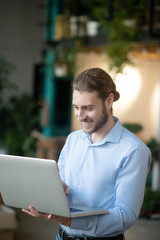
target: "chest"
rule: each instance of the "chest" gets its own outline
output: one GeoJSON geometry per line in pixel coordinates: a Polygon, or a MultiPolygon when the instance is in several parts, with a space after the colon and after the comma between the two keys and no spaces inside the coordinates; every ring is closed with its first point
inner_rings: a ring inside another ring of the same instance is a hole
{"type": "Polygon", "coordinates": [[[121,159],[123,158],[122,154],[118,150],[115,144],[107,144],[100,146],[90,146],[81,142],[81,145],[75,145],[75,147],[69,151],[66,161],[65,168],[65,177],[69,185],[74,189],[82,189],[86,192],[95,192],[97,193],[103,191],[108,191],[109,188],[114,188],[114,184],[115,184],[118,171],[121,166],[121,159]]]}

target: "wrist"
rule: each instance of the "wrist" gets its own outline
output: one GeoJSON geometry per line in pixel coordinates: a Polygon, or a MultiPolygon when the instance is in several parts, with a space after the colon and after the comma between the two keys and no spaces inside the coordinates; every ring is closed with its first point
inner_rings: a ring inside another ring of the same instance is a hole
{"type": "Polygon", "coordinates": [[[70,218],[68,218],[67,225],[66,226],[70,227],[72,222],[72,219],[70,218]]]}

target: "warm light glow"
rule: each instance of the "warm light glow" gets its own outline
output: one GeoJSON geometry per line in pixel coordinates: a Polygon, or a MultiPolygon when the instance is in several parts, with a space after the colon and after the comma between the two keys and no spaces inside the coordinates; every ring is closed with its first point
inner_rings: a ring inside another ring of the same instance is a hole
{"type": "Polygon", "coordinates": [[[156,126],[154,125],[158,126],[158,120],[160,116],[159,117],[160,111],[160,87],[158,83],[157,85],[156,85],[151,98],[150,111],[152,117],[151,120],[152,121],[151,125],[156,126]]]}
{"type": "Polygon", "coordinates": [[[122,114],[128,110],[134,102],[139,94],[142,82],[142,80],[139,71],[136,69],[128,66],[126,67],[125,68],[123,74],[118,74],[116,78],[115,83],[117,88],[117,92],[118,90],[120,94],[120,99],[116,102],[114,104],[114,113],[115,111],[117,115],[122,114]]]}

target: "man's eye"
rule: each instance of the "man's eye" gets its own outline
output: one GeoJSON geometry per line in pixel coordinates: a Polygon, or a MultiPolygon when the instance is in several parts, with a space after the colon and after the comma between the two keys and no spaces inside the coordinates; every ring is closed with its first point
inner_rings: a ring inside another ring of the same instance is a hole
{"type": "Polygon", "coordinates": [[[93,110],[94,106],[87,106],[85,107],[89,110],[93,110]]]}
{"type": "Polygon", "coordinates": [[[91,107],[86,107],[86,110],[92,111],[94,109],[91,107]]]}
{"type": "Polygon", "coordinates": [[[78,107],[77,106],[73,106],[74,109],[78,110],[78,107]]]}

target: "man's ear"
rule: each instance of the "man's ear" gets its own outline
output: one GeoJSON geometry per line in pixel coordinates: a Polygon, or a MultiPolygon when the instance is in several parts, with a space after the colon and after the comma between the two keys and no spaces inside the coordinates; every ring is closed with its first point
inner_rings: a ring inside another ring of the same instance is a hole
{"type": "Polygon", "coordinates": [[[110,109],[111,109],[114,101],[114,96],[111,92],[110,95],[106,98],[105,102],[105,106],[110,109]]]}

